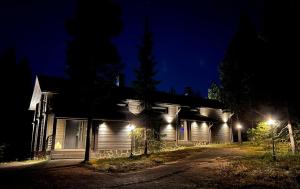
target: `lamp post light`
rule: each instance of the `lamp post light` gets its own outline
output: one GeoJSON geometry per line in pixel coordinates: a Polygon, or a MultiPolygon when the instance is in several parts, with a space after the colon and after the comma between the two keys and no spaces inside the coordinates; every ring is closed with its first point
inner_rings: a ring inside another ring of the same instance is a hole
{"type": "Polygon", "coordinates": [[[135,126],[131,124],[129,126],[129,130],[131,134],[131,146],[130,157],[133,157],[133,131],[135,128],[135,126]]]}
{"type": "Polygon", "coordinates": [[[242,125],[238,123],[236,126],[236,127],[238,131],[238,142],[241,143],[242,143],[242,139],[241,134],[242,125]]]}
{"type": "Polygon", "coordinates": [[[275,148],[275,144],[274,135],[275,129],[274,124],[275,126],[275,120],[274,120],[270,118],[267,122],[268,125],[272,127],[273,127],[272,130],[272,156],[274,161],[276,161],[275,148]]]}

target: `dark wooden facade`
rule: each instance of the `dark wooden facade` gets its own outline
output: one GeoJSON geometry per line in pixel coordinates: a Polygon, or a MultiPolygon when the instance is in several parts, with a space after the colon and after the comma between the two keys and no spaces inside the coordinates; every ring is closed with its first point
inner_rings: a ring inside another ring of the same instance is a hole
{"type": "MultiPolygon", "coordinates": [[[[228,143],[232,142],[232,127],[227,123],[232,114],[226,110],[218,103],[203,99],[184,97],[180,97],[173,99],[169,98],[166,94],[159,94],[157,102],[153,108],[157,112],[156,115],[159,128],[158,130],[164,141],[175,144],[197,144],[220,143],[228,143]]],[[[38,157],[48,155],[52,158],[83,158],[85,148],[87,120],[85,112],[75,114],[57,109],[51,104],[55,101],[55,97],[60,95],[59,90],[52,87],[48,88],[46,82],[52,79],[48,79],[37,77],[30,106],[30,110],[35,111],[33,122],[32,137],[32,157],[38,157]]],[[[143,109],[140,104],[139,100],[131,98],[125,95],[118,104],[119,109],[114,112],[113,116],[107,117],[104,115],[95,118],[93,122],[93,127],[91,131],[91,151],[94,158],[122,156],[126,156],[131,149],[130,125],[137,127],[143,127],[138,120],[139,115],[141,114],[143,109]]],[[[64,101],[60,101],[60,106],[64,107],[64,101]]],[[[51,84],[55,86],[55,82],[50,81],[51,84]]],[[[64,82],[60,82],[60,86],[64,82]]],[[[65,106],[69,106],[66,102],[65,106]]]]}

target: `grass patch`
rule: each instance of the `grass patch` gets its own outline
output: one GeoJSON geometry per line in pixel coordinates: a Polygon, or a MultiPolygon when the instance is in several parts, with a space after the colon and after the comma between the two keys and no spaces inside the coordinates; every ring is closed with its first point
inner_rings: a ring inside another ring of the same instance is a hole
{"type": "Polygon", "coordinates": [[[106,172],[126,172],[139,170],[164,164],[168,162],[172,162],[187,157],[196,152],[200,152],[202,149],[198,147],[181,147],[177,150],[157,153],[146,155],[148,156],[142,155],[134,156],[131,158],[122,158],[104,159],[92,160],[89,162],[92,167],[99,171],[106,172]]]}
{"type": "Polygon", "coordinates": [[[276,150],[276,156],[277,160],[273,161],[271,150],[266,150],[266,146],[254,146],[250,144],[241,145],[241,146],[245,152],[245,155],[235,160],[230,161],[226,164],[221,166],[217,172],[218,177],[220,182],[235,188],[242,188],[248,186],[250,182],[252,186],[256,186],[268,188],[297,188],[300,180],[300,154],[296,154],[294,155],[290,153],[286,144],[278,144],[276,150]]]}

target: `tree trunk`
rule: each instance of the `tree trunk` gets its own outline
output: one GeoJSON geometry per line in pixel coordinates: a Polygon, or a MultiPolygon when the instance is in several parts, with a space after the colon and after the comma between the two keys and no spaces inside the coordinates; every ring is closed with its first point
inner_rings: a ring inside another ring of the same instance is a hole
{"type": "Polygon", "coordinates": [[[296,149],[295,142],[293,134],[292,124],[291,126],[290,119],[288,122],[288,128],[290,141],[292,153],[295,154],[296,149]]]}
{"type": "Polygon", "coordinates": [[[90,159],[90,133],[92,126],[92,119],[90,116],[88,119],[87,131],[86,142],[85,155],[84,162],[88,162],[90,159]]]}
{"type": "Polygon", "coordinates": [[[146,121],[144,132],[144,155],[147,155],[148,153],[148,142],[147,133],[147,129],[148,121],[146,121]]]}

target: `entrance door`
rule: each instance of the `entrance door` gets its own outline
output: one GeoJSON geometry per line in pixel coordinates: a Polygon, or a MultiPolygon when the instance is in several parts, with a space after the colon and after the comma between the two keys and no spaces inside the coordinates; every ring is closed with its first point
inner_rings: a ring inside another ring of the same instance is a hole
{"type": "Polygon", "coordinates": [[[185,139],[184,135],[185,131],[184,124],[182,121],[179,129],[179,140],[184,140],[185,139]]]}
{"type": "Polygon", "coordinates": [[[84,121],[72,120],[67,120],[66,122],[65,137],[64,148],[67,149],[83,149],[85,146],[86,127],[86,126],[84,123],[84,121]]]}
{"type": "Polygon", "coordinates": [[[185,120],[181,121],[180,127],[178,132],[179,136],[179,140],[188,141],[192,140],[191,139],[191,123],[189,121],[185,120]]]}

